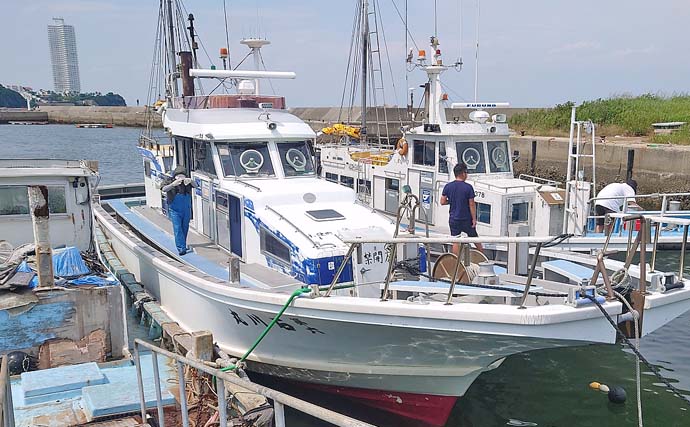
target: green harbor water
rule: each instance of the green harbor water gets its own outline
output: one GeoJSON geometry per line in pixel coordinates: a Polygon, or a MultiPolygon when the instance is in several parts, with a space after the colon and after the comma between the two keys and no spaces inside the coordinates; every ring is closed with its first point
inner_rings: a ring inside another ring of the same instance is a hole
{"type": "MultiPolygon", "coordinates": [[[[581,347],[537,351],[511,356],[497,369],[482,374],[457,403],[448,422],[447,427],[504,426],[638,426],[635,396],[635,356],[622,345],[591,345],[581,347]],[[606,394],[587,388],[592,381],[625,387],[628,399],[624,405],[609,404],[606,394]]],[[[98,129],[80,129],[67,125],[23,126],[0,125],[0,158],[50,158],[99,160],[103,184],[142,182],[143,168],[135,146],[140,129],[128,128],[98,129]]],[[[690,314],[686,313],[641,341],[641,352],[674,384],[690,397],[690,314]]],[[[690,427],[690,407],[670,392],[642,365],[642,394],[644,426],[690,427]]],[[[380,426],[411,426],[415,424],[339,398],[314,393],[262,377],[260,381],[380,426]]],[[[676,270],[678,263],[677,252],[660,254],[657,265],[662,269],[676,270]]],[[[288,425],[309,427],[323,424],[290,411],[288,415],[288,425]]],[[[690,257],[687,258],[685,274],[690,274],[690,257]]]]}

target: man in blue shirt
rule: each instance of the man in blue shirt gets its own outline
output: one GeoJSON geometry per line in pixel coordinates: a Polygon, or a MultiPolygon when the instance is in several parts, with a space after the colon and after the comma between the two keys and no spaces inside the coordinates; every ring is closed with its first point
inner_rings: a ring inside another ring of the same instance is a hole
{"type": "MultiPolygon", "coordinates": [[[[450,205],[449,222],[450,232],[452,236],[457,236],[464,232],[470,237],[478,237],[476,230],[476,207],[474,199],[475,195],[472,185],[465,182],[468,175],[467,167],[464,163],[460,162],[453,169],[456,180],[445,185],[440,201],[441,205],[450,205]]],[[[453,246],[453,251],[456,255],[459,254],[459,244],[455,243],[453,246]]],[[[476,246],[480,251],[484,251],[482,245],[478,242],[476,246]]]]}

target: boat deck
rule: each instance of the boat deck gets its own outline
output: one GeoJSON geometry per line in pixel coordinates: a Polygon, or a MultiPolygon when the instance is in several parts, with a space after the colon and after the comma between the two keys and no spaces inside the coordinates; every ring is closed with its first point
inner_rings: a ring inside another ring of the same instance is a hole
{"type": "MultiPolygon", "coordinates": [[[[191,229],[188,235],[188,246],[192,247],[193,251],[181,256],[177,254],[173,235],[172,222],[159,211],[143,205],[130,206],[122,200],[115,200],[106,202],[116,213],[122,219],[141,234],[156,245],[160,250],[172,258],[184,263],[220,280],[228,280],[229,274],[228,267],[229,253],[204,236],[191,229]]],[[[273,292],[290,293],[303,285],[299,281],[277,271],[255,263],[242,263],[240,285],[273,292]]]]}

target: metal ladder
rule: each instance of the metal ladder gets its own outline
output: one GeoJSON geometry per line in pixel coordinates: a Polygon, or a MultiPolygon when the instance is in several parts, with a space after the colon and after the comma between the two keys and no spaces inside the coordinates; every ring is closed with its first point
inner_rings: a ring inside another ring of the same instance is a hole
{"type": "Polygon", "coordinates": [[[367,19],[372,23],[369,17],[373,15],[373,26],[370,24],[369,38],[371,47],[368,60],[371,65],[371,87],[372,103],[374,107],[376,118],[376,131],[378,146],[379,150],[384,145],[390,145],[390,136],[388,130],[388,125],[387,110],[385,107],[385,90],[380,52],[379,31],[379,21],[377,12],[378,0],[372,0],[369,4],[369,8],[366,12],[367,19]],[[379,108],[378,98],[379,94],[385,108],[379,108]],[[382,111],[383,119],[383,127],[381,122],[380,111],[382,111]]]}
{"type": "Polygon", "coordinates": [[[563,229],[563,233],[569,233],[569,223],[572,221],[575,226],[574,230],[582,232],[577,234],[585,234],[587,227],[585,223],[582,230],[578,230],[578,197],[571,199],[571,191],[577,195],[577,191],[580,185],[584,183],[585,174],[584,161],[581,165],[580,159],[591,158],[591,188],[590,199],[596,189],[596,132],[594,123],[590,120],[582,121],[576,121],[576,106],[571,109],[571,116],[568,151],[567,174],[565,185],[565,196],[563,229]],[[591,154],[583,154],[586,141],[583,135],[583,130],[587,133],[591,134],[591,145],[592,149],[591,154]]]}

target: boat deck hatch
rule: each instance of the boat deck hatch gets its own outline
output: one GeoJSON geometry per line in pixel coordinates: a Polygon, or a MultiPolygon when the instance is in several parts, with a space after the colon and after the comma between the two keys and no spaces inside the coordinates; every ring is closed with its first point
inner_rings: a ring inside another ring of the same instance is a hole
{"type": "Polygon", "coordinates": [[[320,210],[312,210],[304,212],[311,218],[316,221],[328,221],[339,220],[346,219],[343,215],[336,211],[332,209],[322,209],[320,210]]]}

